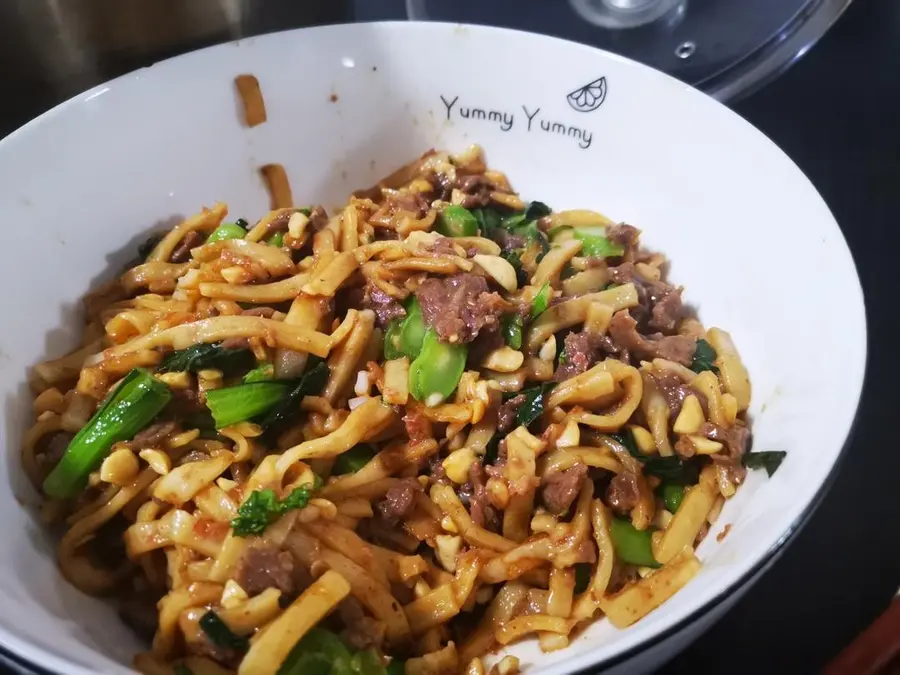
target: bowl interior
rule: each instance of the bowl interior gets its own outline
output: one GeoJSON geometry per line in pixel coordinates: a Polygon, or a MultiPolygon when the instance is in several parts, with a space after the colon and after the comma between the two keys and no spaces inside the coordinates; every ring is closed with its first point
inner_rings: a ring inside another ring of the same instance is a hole
{"type": "Polygon", "coordinates": [[[49,669],[66,673],[126,672],[137,643],[107,606],[68,587],[54,569],[54,546],[30,508],[36,501],[18,467],[21,434],[32,419],[25,372],[30,365],[73,346],[81,329],[78,300],[88,289],[118,272],[150,230],[219,200],[229,202],[232,217],[257,218],[267,209],[267,196],[256,169],[269,161],[285,164],[297,201],[337,206],[353,188],[364,187],[432,146],[458,151],[473,142],[484,145],[490,165],[507,173],[524,198],[541,200],[556,208],[593,208],[642,228],[644,244],[671,257],[671,274],[705,323],[730,330],[752,374],[755,450],[788,449],[788,458],[772,480],[754,471],[699,550],[705,569],[683,592],[627,631],[616,631],[601,621],[565,650],[546,657],[531,642],[514,647],[538,672],[571,672],[637,647],[691,615],[744,577],[783,541],[830,472],[853,421],[865,366],[865,320],[860,286],[843,237],[824,203],[798,169],[769,140],[728,110],[673,79],[612,55],[550,38],[496,29],[403,23],[308,29],[241,41],[164,62],[89,91],[46,114],[0,143],[0,210],[6,217],[0,274],[7,328],[0,333],[0,393],[3,397],[0,507],[5,518],[5,545],[0,548],[0,644],[49,669]],[[255,73],[262,85],[269,121],[251,130],[242,126],[232,80],[239,73],[255,73]],[[733,527],[720,543],[715,536],[727,523],[733,527]]]}

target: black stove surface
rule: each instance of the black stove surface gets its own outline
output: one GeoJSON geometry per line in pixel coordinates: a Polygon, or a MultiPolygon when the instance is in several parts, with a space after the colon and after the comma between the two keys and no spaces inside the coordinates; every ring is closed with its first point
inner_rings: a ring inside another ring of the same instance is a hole
{"type": "MultiPolygon", "coordinates": [[[[853,252],[865,291],[869,325],[869,369],[856,431],[837,481],[814,516],[789,548],[745,598],[702,638],[662,669],[661,673],[816,673],[888,606],[900,583],[900,539],[895,530],[900,518],[900,454],[891,424],[896,413],[898,369],[894,346],[897,324],[894,290],[900,283],[894,251],[900,250],[900,69],[900,3],[895,0],[856,0],[829,35],[806,57],[778,81],[733,107],[782,147],[815,184],[835,214],[853,252]]],[[[777,258],[777,233],[773,232],[760,257],[760,274],[772,274],[791,261],[777,258]]],[[[15,109],[0,107],[0,136],[24,121],[15,109]]],[[[805,288],[793,289],[797,302],[829,302],[817,296],[815,278],[805,288]]],[[[835,307],[836,323],[821,330],[840,330],[840,308],[835,307]]],[[[835,354],[833,367],[840,367],[840,354],[835,354]]]]}

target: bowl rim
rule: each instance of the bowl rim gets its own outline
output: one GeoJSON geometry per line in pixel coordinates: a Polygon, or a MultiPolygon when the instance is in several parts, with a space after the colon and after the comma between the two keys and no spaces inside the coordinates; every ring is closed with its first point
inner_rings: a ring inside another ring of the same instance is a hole
{"type": "MultiPolygon", "coordinates": [[[[682,86],[684,95],[708,98],[728,111],[751,130],[770,143],[809,183],[836,225],[856,280],[855,289],[862,313],[859,326],[862,360],[852,415],[842,445],[821,484],[800,513],[751,567],[690,613],[639,642],[604,659],[574,666],[571,672],[585,673],[613,668],[674,637],[709,614],[743,587],[756,581],[790,544],[810,518],[833,486],[848,455],[847,451],[856,434],[869,366],[868,325],[865,297],[855,260],[840,225],[819,191],[793,159],[763,132],[736,112],[711,96],[659,70],[609,51],[567,39],[510,28],[464,23],[431,21],[385,20],[386,21],[345,22],[272,31],[204,47],[154,62],[94,86],[55,105],[0,139],[0,154],[12,138],[28,132],[51,117],[85,101],[119,83],[135,78],[146,69],[192,57],[197,54],[243,43],[248,45],[257,40],[266,40],[275,36],[367,26],[375,29],[406,30],[469,30],[494,33],[507,33],[535,39],[564,43],[640,69],[648,70],[682,86]]],[[[0,658],[27,675],[66,675],[66,671],[53,670],[32,660],[21,651],[9,646],[6,631],[0,626],[0,658]]],[[[12,641],[27,650],[31,645],[28,641],[14,636],[12,641]]],[[[50,661],[59,662],[61,658],[50,655],[50,661]]],[[[45,655],[44,649],[37,648],[38,653],[45,655]]],[[[590,661],[587,653],[581,660],[590,661]]]]}

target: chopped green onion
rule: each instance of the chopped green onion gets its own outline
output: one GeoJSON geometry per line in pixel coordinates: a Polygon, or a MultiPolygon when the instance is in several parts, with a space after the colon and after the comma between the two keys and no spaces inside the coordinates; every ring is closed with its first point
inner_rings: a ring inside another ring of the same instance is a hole
{"type": "Polygon", "coordinates": [[[108,396],[88,422],[70,442],[61,460],[44,481],[43,490],[50,497],[56,499],[67,499],[76,496],[87,484],[89,474],[99,466],[108,453],[114,443],[128,440],[152,422],[172,398],[172,393],[166,385],[143,369],[134,369],[124,378],[119,386],[108,396]]]}
{"type": "Polygon", "coordinates": [[[624,254],[624,247],[608,239],[606,235],[606,227],[601,225],[591,226],[574,227],[567,225],[562,225],[549,230],[548,236],[552,242],[559,242],[572,239],[576,239],[582,242],[581,255],[589,257],[617,257],[624,254]]]}
{"type": "Polygon", "coordinates": [[[376,454],[376,450],[371,446],[367,444],[360,444],[341,454],[336,459],[333,468],[334,475],[341,475],[351,473],[355,473],[364,467],[376,454]]]}
{"type": "Polygon", "coordinates": [[[235,224],[245,230],[249,230],[249,224],[247,220],[243,218],[240,218],[236,219],[235,224]]]}
{"type": "Polygon", "coordinates": [[[654,558],[652,551],[652,539],[653,529],[637,530],[629,521],[619,518],[612,518],[610,525],[610,534],[617,556],[625,563],[641,566],[656,568],[660,567],[660,563],[654,558]]]}
{"type": "Polygon", "coordinates": [[[674,514],[680,506],[684,497],[685,490],[683,485],[663,483],[657,491],[666,508],[669,512],[674,514]]]}
{"type": "Polygon", "coordinates": [[[236,223],[223,223],[210,234],[205,243],[212,243],[225,240],[234,239],[243,239],[247,234],[246,230],[236,223]]]}
{"type": "Polygon", "coordinates": [[[478,235],[479,223],[476,217],[467,209],[458,205],[450,205],[441,210],[438,219],[436,230],[441,234],[448,237],[469,237],[478,235]]]}
{"type": "Polygon", "coordinates": [[[218,389],[211,390],[206,393],[206,403],[215,420],[216,428],[220,429],[252,418],[267,412],[277,404],[289,392],[289,385],[284,382],[269,381],[271,382],[256,382],[218,389]]]}
{"type": "Polygon", "coordinates": [[[249,371],[243,378],[243,384],[273,380],[274,378],[274,365],[270,363],[263,363],[249,371]]]}
{"type": "Polygon", "coordinates": [[[416,400],[421,401],[431,406],[441,403],[455,391],[465,367],[468,350],[465,344],[451,344],[440,341],[434,329],[430,328],[426,331],[420,353],[410,365],[409,378],[410,392],[416,400]]]}
{"type": "Polygon", "coordinates": [[[416,298],[413,295],[408,302],[406,307],[407,315],[403,321],[400,330],[400,350],[411,359],[415,359],[421,351],[427,328],[425,322],[421,307],[416,298]]]}
{"type": "Polygon", "coordinates": [[[501,227],[501,216],[497,210],[489,208],[481,208],[477,209],[473,209],[472,214],[476,219],[482,237],[491,238],[493,232],[501,227]]]}
{"type": "Polygon", "coordinates": [[[248,638],[236,635],[213,610],[209,610],[199,619],[199,625],[209,639],[215,646],[240,651],[246,651],[249,646],[249,642],[248,638]]]}
{"type": "Polygon", "coordinates": [[[270,236],[266,241],[266,243],[272,246],[281,248],[284,244],[284,232],[278,232],[270,236]]]}
{"type": "Polygon", "coordinates": [[[284,500],[278,500],[273,489],[255,490],[250,496],[239,508],[236,517],[230,522],[234,535],[242,537],[262,534],[266,528],[290,510],[306,508],[315,486],[302,486],[295,488],[284,500]]]}
{"type": "Polygon", "coordinates": [[[533,320],[537,318],[548,308],[550,299],[551,289],[549,282],[546,282],[541,288],[535,296],[532,302],[531,313],[531,319],[533,320]]]}
{"type": "Polygon", "coordinates": [[[517,313],[512,313],[501,316],[501,332],[507,345],[516,350],[521,349],[523,337],[523,319],[521,315],[517,313]]]}

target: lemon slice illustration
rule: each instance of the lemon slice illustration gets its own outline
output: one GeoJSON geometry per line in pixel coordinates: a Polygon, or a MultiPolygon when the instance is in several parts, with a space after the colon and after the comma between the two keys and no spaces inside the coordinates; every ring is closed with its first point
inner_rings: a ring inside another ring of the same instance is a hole
{"type": "Polygon", "coordinates": [[[607,85],[605,77],[601,77],[572,92],[567,95],[567,100],[570,106],[575,110],[581,112],[590,112],[597,109],[604,101],[607,93],[607,85]]]}

